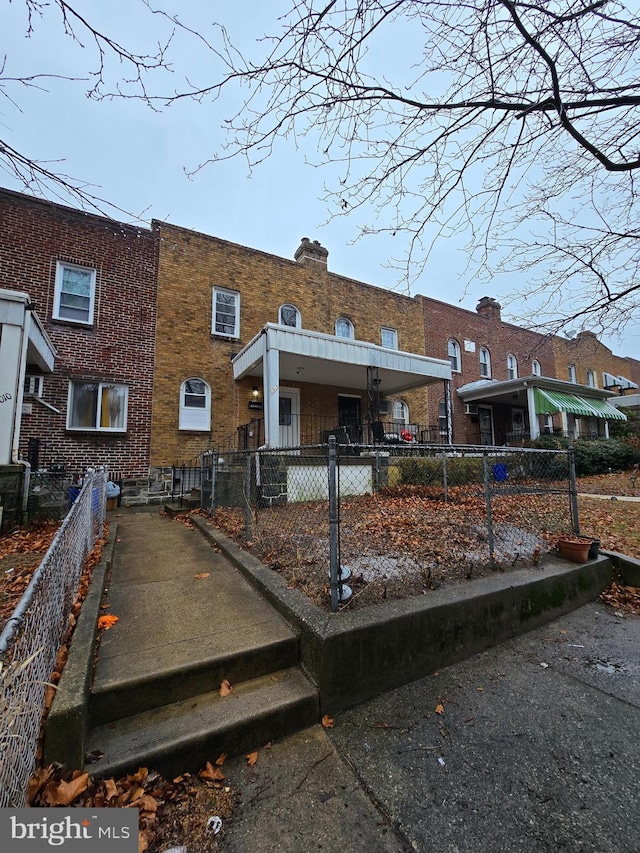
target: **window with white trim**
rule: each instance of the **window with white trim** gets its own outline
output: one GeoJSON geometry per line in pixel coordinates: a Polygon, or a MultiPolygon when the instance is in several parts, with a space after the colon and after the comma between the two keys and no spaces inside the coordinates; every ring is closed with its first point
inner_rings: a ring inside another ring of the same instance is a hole
{"type": "Polygon", "coordinates": [[[240,331],[240,295],[238,292],[216,287],[213,288],[212,334],[222,336],[235,338],[239,337],[240,331]]]}
{"type": "Polygon", "coordinates": [[[91,325],[93,321],[96,279],[96,270],[74,264],[58,261],[56,267],[56,274],[54,295],[53,318],[86,325],[91,325]]]}
{"type": "Polygon", "coordinates": [[[456,372],[460,372],[461,368],[460,353],[460,347],[457,341],[451,338],[448,342],[448,355],[452,371],[456,372]]]}
{"type": "Polygon", "coordinates": [[[42,397],[43,393],[43,375],[31,375],[27,374],[25,377],[24,394],[42,397]]]}
{"type": "Polygon", "coordinates": [[[340,317],[336,320],[335,327],[335,334],[337,337],[349,339],[354,339],[354,327],[352,321],[345,317],[340,317]]]}
{"type": "Polygon", "coordinates": [[[193,377],[184,381],[181,386],[180,393],[179,430],[210,431],[210,417],[211,399],[209,385],[201,378],[193,377]]]}
{"type": "Polygon", "coordinates": [[[293,304],[285,304],[280,307],[279,312],[279,324],[295,328],[301,328],[301,316],[299,311],[293,304]]]}
{"type": "Polygon", "coordinates": [[[394,401],[392,411],[394,425],[398,427],[406,427],[409,422],[409,412],[407,403],[401,400],[402,401],[394,401]]]}
{"type": "Polygon", "coordinates": [[[587,369],[586,376],[588,386],[593,388],[597,387],[596,379],[594,371],[590,369],[587,369]]]}
{"type": "Polygon", "coordinates": [[[126,432],[127,424],[128,386],[106,382],[71,381],[69,387],[68,407],[67,416],[67,428],[71,430],[109,431],[126,432]]]}
{"type": "Polygon", "coordinates": [[[481,378],[491,378],[491,363],[490,354],[487,348],[481,347],[479,352],[480,374],[481,378]]]}
{"type": "Polygon", "coordinates": [[[389,327],[381,327],[381,345],[386,348],[394,349],[398,350],[398,333],[396,329],[389,327]]]}
{"type": "Polygon", "coordinates": [[[541,366],[538,360],[533,360],[531,365],[532,369],[532,374],[536,376],[540,376],[542,375],[541,366]]]}
{"type": "Polygon", "coordinates": [[[576,368],[574,364],[568,364],[568,376],[569,382],[576,383],[577,379],[576,378],[576,368]]]}
{"type": "Polygon", "coordinates": [[[447,408],[445,400],[440,400],[438,408],[438,415],[439,431],[441,435],[448,435],[448,427],[447,408]]]}
{"type": "Polygon", "coordinates": [[[518,367],[517,360],[515,356],[510,353],[507,357],[507,377],[509,380],[518,378],[518,367]]]}

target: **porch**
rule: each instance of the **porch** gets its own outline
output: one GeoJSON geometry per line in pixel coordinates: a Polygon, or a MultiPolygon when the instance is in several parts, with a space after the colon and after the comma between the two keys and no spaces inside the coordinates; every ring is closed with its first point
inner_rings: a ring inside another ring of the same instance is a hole
{"type": "Polygon", "coordinates": [[[329,434],[336,434],[341,444],[404,443],[435,440],[439,434],[434,428],[411,421],[406,405],[402,414],[395,412],[390,398],[437,382],[448,383],[451,375],[449,362],[420,355],[391,349],[365,342],[268,323],[232,361],[235,381],[253,379],[255,402],[249,406],[264,413],[238,428],[239,447],[295,447],[307,444],[325,443],[329,434]],[[301,385],[310,390],[314,400],[301,407],[301,385]],[[332,412],[319,401],[332,389],[332,412]],[[310,404],[325,411],[308,415],[310,404]]]}
{"type": "Polygon", "coordinates": [[[457,392],[464,404],[465,415],[474,418],[478,424],[479,443],[483,445],[517,445],[545,434],[560,435],[571,439],[586,438],[609,438],[608,423],[613,420],[626,420],[626,416],[611,404],[607,399],[616,396],[609,391],[533,375],[508,381],[482,380],[462,386],[457,392]]]}

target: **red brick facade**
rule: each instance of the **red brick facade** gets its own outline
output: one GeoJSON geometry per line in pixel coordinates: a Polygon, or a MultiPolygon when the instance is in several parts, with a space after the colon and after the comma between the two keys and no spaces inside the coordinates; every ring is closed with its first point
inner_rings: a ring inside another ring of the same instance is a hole
{"type": "MultiPolygon", "coordinates": [[[[458,356],[458,369],[452,371],[451,393],[453,432],[454,443],[475,444],[480,442],[478,417],[465,414],[464,404],[455,391],[461,386],[483,379],[507,380],[514,377],[509,375],[507,359],[513,357],[519,378],[534,373],[534,360],[538,363],[541,375],[555,378],[555,366],[553,349],[548,339],[538,334],[502,321],[500,306],[495,300],[485,297],[480,301],[476,313],[432,299],[423,297],[426,355],[445,359],[449,353],[449,342],[453,342],[458,356]],[[488,365],[489,375],[481,375],[480,349],[485,349],[489,356],[488,365]]],[[[500,423],[509,423],[509,413],[496,410],[494,414],[497,442],[501,437],[500,423]]],[[[443,399],[429,395],[430,416],[432,420],[438,418],[438,407],[443,399]]]]}
{"type": "Polygon", "coordinates": [[[90,465],[108,464],[116,476],[142,477],[148,474],[156,310],[157,254],[155,236],[149,231],[5,190],[0,190],[0,288],[27,292],[58,353],[54,373],[44,376],[42,401],[26,395],[21,431],[21,455],[35,457],[36,442],[39,468],[61,463],[71,475],[90,465]],[[69,430],[67,419],[69,385],[71,381],[110,382],[128,387],[127,431],[69,430]],[[73,264],[95,271],[95,296],[92,323],[85,325],[53,318],[57,261],[73,264]]]}

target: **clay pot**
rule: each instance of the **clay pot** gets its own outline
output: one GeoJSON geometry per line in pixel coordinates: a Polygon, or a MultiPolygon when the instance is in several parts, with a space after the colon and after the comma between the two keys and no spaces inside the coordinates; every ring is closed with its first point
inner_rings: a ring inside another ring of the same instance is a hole
{"type": "Polygon", "coordinates": [[[576,563],[584,563],[588,561],[589,557],[589,552],[594,540],[573,536],[563,536],[558,539],[557,544],[562,557],[576,563]]]}

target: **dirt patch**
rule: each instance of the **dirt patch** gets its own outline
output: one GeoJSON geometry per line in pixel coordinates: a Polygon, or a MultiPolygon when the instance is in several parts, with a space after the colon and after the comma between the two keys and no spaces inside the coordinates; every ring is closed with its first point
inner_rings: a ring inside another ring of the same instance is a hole
{"type": "Polygon", "coordinates": [[[634,497],[640,497],[640,474],[634,470],[577,478],[578,493],[583,494],[597,494],[634,497]]]}

